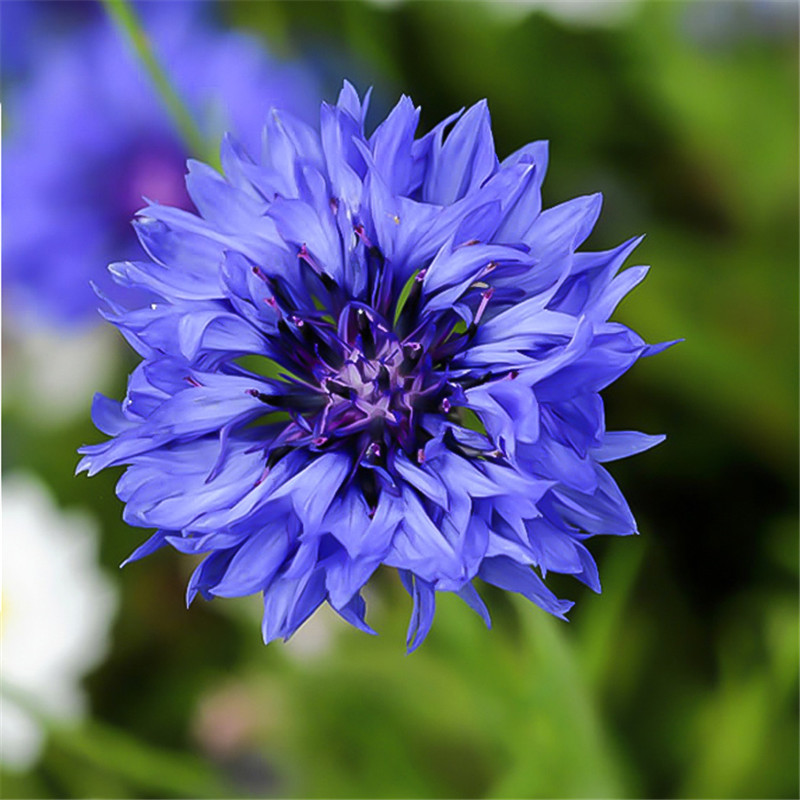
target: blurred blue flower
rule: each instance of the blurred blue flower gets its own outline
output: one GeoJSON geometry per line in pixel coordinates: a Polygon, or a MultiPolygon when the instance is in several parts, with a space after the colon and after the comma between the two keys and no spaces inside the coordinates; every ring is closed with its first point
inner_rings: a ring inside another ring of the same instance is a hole
{"type": "Polygon", "coordinates": [[[368,632],[360,590],[380,564],[395,567],[414,602],[407,646],[415,649],[431,628],[437,591],[455,592],[490,622],[472,579],[520,593],[559,618],[573,605],[556,597],[542,582],[548,571],[570,574],[599,592],[597,568],[583,541],[596,534],[633,534],[635,519],[603,463],[648,449],[664,438],[632,432],[606,432],[601,391],[640,358],[659,351],[623,325],[607,321],[622,297],[646,276],[644,266],[617,273],[639,238],[606,252],[576,252],[599,216],[601,196],[580,197],[543,212],[539,193],[547,163],[547,143],[534,141],[499,163],[485,101],[448,118],[422,138],[414,138],[420,111],[404,96],[369,138],[363,133],[366,105],[347,82],[335,106],[322,104],[319,133],[286,113],[273,111],[267,119],[263,157],[255,160],[229,136],[222,143],[223,176],[200,162],[190,162],[187,189],[200,215],[154,202],[142,212],[134,226],[151,260],[111,264],[110,270],[120,285],[151,290],[164,300],[131,311],[111,302],[108,316],[142,357],[122,405],[97,394],[92,418],[113,439],[83,449],[79,472],[129,464],[117,487],[127,523],[159,530],[130,557],[135,560],[168,543],[181,552],[208,554],[191,577],[187,600],[264,593],[264,641],[290,636],[325,600],[348,622],[368,632]]]}
{"type": "MultiPolygon", "coordinates": [[[[30,317],[37,323],[74,327],[98,322],[97,301],[89,283],[91,279],[112,293],[114,285],[102,265],[121,257],[134,257],[139,247],[128,222],[143,203],[143,197],[181,207],[191,208],[184,186],[187,151],[146,73],[96,3],[3,3],[3,65],[5,85],[3,176],[4,211],[3,254],[5,311],[15,318],[30,317]],[[24,42],[25,58],[20,57],[20,42],[24,42]]],[[[282,63],[268,56],[256,40],[242,33],[216,30],[208,19],[211,4],[191,2],[139,3],[139,8],[154,49],[208,139],[218,141],[224,131],[233,129],[249,146],[257,147],[267,108],[279,104],[310,120],[315,111],[319,92],[315,78],[301,65],[282,63]]]]}

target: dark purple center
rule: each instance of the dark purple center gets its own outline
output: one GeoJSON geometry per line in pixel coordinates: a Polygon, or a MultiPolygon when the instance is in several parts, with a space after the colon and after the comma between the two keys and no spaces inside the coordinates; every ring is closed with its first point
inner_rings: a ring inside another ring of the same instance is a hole
{"type": "MultiPolygon", "coordinates": [[[[289,450],[300,447],[317,452],[346,449],[354,455],[354,474],[373,508],[377,489],[374,467],[391,469],[390,453],[400,448],[411,460],[423,461],[425,444],[433,437],[425,418],[432,414],[461,426],[459,407],[465,404],[464,388],[503,376],[486,373],[474,379],[464,370],[453,372],[450,361],[470,342],[495,291],[481,280],[466,290],[461,300],[475,305],[470,325],[451,307],[427,312],[422,291],[426,270],[422,269],[400,286],[379,251],[368,242],[359,227],[354,231],[364,243],[363,264],[366,284],[359,293],[365,300],[355,300],[319,268],[304,245],[297,254],[306,289],[319,310],[308,311],[309,301],[296,302],[287,276],[276,271],[269,275],[257,265],[251,271],[270,288],[266,302],[277,316],[277,341],[272,338],[274,360],[285,370],[267,393],[254,388],[248,392],[290,418],[266,447],[267,470],[289,450]]],[[[498,458],[498,452],[480,451],[469,445],[472,456],[498,458]]],[[[462,452],[468,445],[455,441],[451,434],[448,446],[462,452]]]]}
{"type": "Polygon", "coordinates": [[[292,378],[295,389],[278,396],[261,396],[266,403],[285,408],[295,420],[282,438],[284,444],[325,450],[342,445],[345,439],[355,441],[362,457],[380,458],[393,439],[409,453],[415,453],[419,442],[417,427],[419,415],[436,410],[446,413],[451,408],[447,397],[456,388],[448,382],[446,373],[435,369],[433,359],[421,343],[410,337],[403,339],[373,310],[352,301],[342,310],[337,327],[328,318],[293,315],[281,319],[278,326],[285,352],[301,378],[292,378]]]}

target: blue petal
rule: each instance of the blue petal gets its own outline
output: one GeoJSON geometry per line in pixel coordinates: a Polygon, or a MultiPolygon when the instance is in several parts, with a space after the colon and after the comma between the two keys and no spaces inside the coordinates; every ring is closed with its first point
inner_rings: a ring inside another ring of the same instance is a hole
{"type": "Polygon", "coordinates": [[[326,576],[325,583],[328,592],[330,604],[338,611],[347,607],[376,570],[380,563],[380,557],[366,558],[362,556],[356,559],[350,558],[344,551],[340,551],[333,556],[325,560],[324,564],[326,576]]]}
{"type": "Polygon", "coordinates": [[[536,563],[540,568],[545,578],[547,571],[570,574],[583,572],[584,566],[576,547],[577,543],[568,533],[557,528],[544,519],[533,519],[527,524],[530,547],[536,558],[536,563]]]}
{"type": "Polygon", "coordinates": [[[596,468],[598,487],[593,494],[585,494],[565,486],[560,486],[551,493],[553,506],[564,522],[592,535],[629,535],[637,533],[635,520],[625,499],[610,474],[597,464],[596,468]]]}
{"type": "Polygon", "coordinates": [[[264,215],[268,205],[262,198],[258,198],[231,185],[218,171],[191,158],[188,162],[189,171],[186,180],[187,189],[195,205],[203,218],[209,221],[219,230],[225,232],[235,232],[251,225],[253,220],[264,215]]]}
{"type": "Polygon", "coordinates": [[[304,201],[278,198],[270,207],[269,215],[274,220],[283,239],[299,251],[305,246],[320,271],[329,275],[336,281],[341,281],[343,273],[343,257],[340,237],[330,215],[319,215],[313,207],[304,201]]]}
{"type": "Polygon", "coordinates": [[[318,133],[291,114],[273,109],[268,116],[264,131],[264,150],[262,156],[262,163],[255,169],[250,170],[244,167],[248,175],[262,194],[271,199],[274,194],[289,198],[298,198],[300,193],[297,182],[297,165],[302,164],[309,164],[319,169],[323,169],[324,161],[318,133]]]}
{"type": "Polygon", "coordinates": [[[364,141],[363,126],[349,113],[339,108],[323,104],[320,119],[320,134],[329,178],[334,197],[342,201],[355,213],[360,204],[363,189],[361,179],[366,171],[366,164],[354,140],[364,141]]]}
{"type": "Polygon", "coordinates": [[[582,569],[579,573],[575,573],[574,577],[582,582],[597,593],[602,592],[597,565],[590,553],[582,544],[576,542],[575,546],[582,564],[582,569]]]}
{"type": "Polygon", "coordinates": [[[386,259],[392,263],[401,281],[400,285],[441,247],[449,234],[449,230],[440,231],[436,236],[420,237],[420,231],[430,231],[442,210],[437,206],[423,203],[393,193],[382,176],[374,169],[370,169],[365,180],[365,194],[375,242],[386,259]]]}
{"type": "Polygon", "coordinates": [[[228,550],[217,551],[210,554],[197,567],[190,578],[187,588],[186,597],[186,606],[190,606],[199,591],[203,599],[210,600],[214,598],[209,589],[218,583],[235,553],[235,549],[228,550]]]}
{"type": "Polygon", "coordinates": [[[166,531],[159,530],[138,547],[121,563],[121,567],[145,557],[166,545],[166,531]]]}
{"type": "Polygon", "coordinates": [[[541,402],[556,401],[564,397],[568,397],[600,391],[622,375],[643,355],[647,345],[636,334],[623,326],[612,323],[608,323],[595,330],[595,334],[589,346],[561,369],[537,383],[537,395],[541,402]]]}
{"type": "Polygon", "coordinates": [[[404,489],[403,498],[405,502],[406,514],[392,541],[392,547],[383,560],[387,565],[410,570],[422,578],[432,583],[441,577],[447,577],[454,579],[464,578],[463,566],[452,544],[448,541],[439,528],[431,519],[423,505],[411,489],[404,489]]]}
{"type": "Polygon", "coordinates": [[[566,250],[574,250],[581,245],[591,232],[599,215],[602,204],[602,195],[598,193],[573,199],[545,211],[538,216],[524,236],[524,241],[530,245],[532,254],[537,257],[550,256],[554,253],[566,250]]]}
{"type": "Polygon", "coordinates": [[[393,536],[405,513],[405,506],[402,500],[385,491],[381,493],[375,512],[370,519],[366,502],[361,493],[350,490],[343,498],[332,505],[321,530],[328,530],[342,543],[352,558],[377,556],[383,556],[390,544],[393,536]]]}
{"type": "Polygon", "coordinates": [[[570,601],[558,599],[545,585],[532,568],[520,564],[506,557],[485,558],[478,575],[485,581],[502,589],[519,593],[553,615],[562,619],[566,619],[565,614],[574,604],[570,601]]]}
{"type": "MultiPolygon", "coordinates": [[[[443,287],[455,284],[470,283],[482,275],[490,264],[520,264],[528,261],[527,255],[517,249],[501,245],[485,244],[464,245],[454,248],[450,242],[441,248],[428,268],[423,283],[426,294],[432,294],[443,287]]],[[[439,306],[428,304],[431,309],[439,306]]]]}
{"type": "Polygon", "coordinates": [[[431,627],[435,612],[435,591],[431,584],[413,574],[406,576],[404,582],[409,590],[414,603],[407,635],[407,654],[411,653],[424,641],[431,627]]]}
{"type": "Polygon", "coordinates": [[[99,430],[109,436],[117,435],[130,428],[135,424],[124,415],[120,403],[97,392],[93,398],[91,411],[92,421],[99,430]]]}
{"type": "Polygon", "coordinates": [[[368,625],[365,621],[366,604],[360,595],[356,594],[348,603],[339,608],[335,609],[339,615],[349,623],[358,629],[371,635],[377,635],[377,632],[368,625]]]}
{"type": "Polygon", "coordinates": [[[471,107],[457,123],[447,137],[441,150],[434,153],[423,191],[423,198],[427,203],[448,204],[455,202],[476,189],[497,169],[498,161],[495,153],[487,102],[483,100],[471,107]]]}
{"type": "Polygon", "coordinates": [[[606,432],[601,445],[592,450],[592,456],[599,462],[613,461],[643,452],[661,443],[666,439],[666,435],[649,435],[634,431],[616,431],[614,432],[606,432]]]}
{"type": "Polygon", "coordinates": [[[395,454],[393,465],[400,475],[423,494],[445,509],[449,511],[449,503],[446,489],[436,474],[422,466],[414,465],[401,450],[395,454]]]}
{"type": "Polygon", "coordinates": [[[466,583],[461,589],[456,592],[464,601],[471,608],[482,618],[489,629],[492,627],[491,618],[487,607],[475,588],[471,583],[466,583]]]}
{"type": "Polygon", "coordinates": [[[592,318],[601,321],[607,321],[621,300],[637,285],[646,277],[649,267],[630,267],[612,281],[593,306],[591,312],[592,318]]]}
{"type": "Polygon", "coordinates": [[[262,590],[278,571],[288,553],[290,546],[285,524],[279,521],[258,533],[251,535],[237,550],[217,584],[210,588],[210,592],[216,596],[225,597],[237,597],[251,594],[262,590]]]}
{"type": "Polygon", "coordinates": [[[347,112],[363,128],[369,106],[372,89],[368,89],[365,94],[363,102],[360,99],[357,91],[351,83],[345,79],[341,90],[337,100],[337,107],[347,112]]]}
{"type": "Polygon", "coordinates": [[[541,211],[542,204],[541,189],[547,168],[548,154],[548,143],[542,141],[532,143],[504,161],[501,165],[501,171],[519,163],[532,165],[521,183],[520,191],[506,211],[504,219],[496,234],[497,240],[507,242],[522,241],[541,211]]]}
{"type": "Polygon", "coordinates": [[[285,496],[291,499],[292,504],[307,533],[312,533],[318,531],[326,513],[349,470],[352,463],[351,456],[341,452],[330,452],[322,455],[312,461],[301,471],[277,488],[270,496],[271,501],[285,496]]]}
{"type": "Polygon", "coordinates": [[[262,633],[265,644],[279,637],[288,639],[325,599],[325,579],[324,570],[316,564],[316,548],[306,548],[305,554],[298,553],[291,568],[273,580],[264,592],[264,613],[262,623],[262,633]]]}
{"type": "Polygon", "coordinates": [[[377,128],[370,139],[370,147],[374,157],[374,162],[381,175],[393,192],[400,194],[409,195],[414,183],[412,151],[414,136],[419,121],[420,109],[415,107],[409,97],[403,95],[384,121],[377,128]]]}
{"type": "Polygon", "coordinates": [[[190,527],[201,515],[224,509],[229,513],[228,523],[236,521],[229,510],[249,492],[263,468],[263,458],[257,453],[246,453],[250,443],[233,442],[226,457],[213,480],[207,479],[219,456],[219,444],[213,439],[187,443],[169,451],[139,456],[118,482],[117,494],[126,504],[123,518],[130,524],[165,527],[174,530],[190,527]]]}
{"type": "Polygon", "coordinates": [[[490,437],[503,452],[513,459],[516,451],[516,442],[535,442],[539,435],[539,408],[533,390],[528,386],[517,384],[513,380],[501,379],[469,389],[467,395],[469,407],[476,411],[483,422],[490,437]]]}
{"type": "Polygon", "coordinates": [[[580,315],[584,309],[590,309],[596,299],[605,289],[628,257],[645,237],[641,236],[629,240],[613,250],[594,253],[575,253],[573,260],[571,274],[558,289],[557,293],[551,304],[552,308],[575,315],[580,315]]]}
{"type": "Polygon", "coordinates": [[[179,535],[168,535],[165,540],[175,549],[182,553],[189,554],[202,554],[221,549],[227,549],[237,546],[247,537],[247,533],[216,533],[196,535],[192,532],[181,531],[179,535]]]}

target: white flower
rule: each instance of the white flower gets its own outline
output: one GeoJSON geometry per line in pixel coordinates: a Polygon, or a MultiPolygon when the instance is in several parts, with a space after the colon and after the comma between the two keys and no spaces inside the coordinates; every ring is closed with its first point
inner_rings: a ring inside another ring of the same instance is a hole
{"type": "MultiPolygon", "coordinates": [[[[59,511],[45,486],[32,475],[17,474],[3,480],[2,501],[2,604],[0,616],[0,687],[25,693],[44,716],[60,720],[78,719],[85,709],[85,698],[80,682],[86,672],[100,661],[106,652],[110,627],[117,600],[111,583],[100,571],[97,561],[97,525],[86,513],[59,511]]],[[[7,692],[0,692],[0,758],[4,768],[25,769],[37,759],[44,736],[38,721],[16,704],[7,692]]]]}

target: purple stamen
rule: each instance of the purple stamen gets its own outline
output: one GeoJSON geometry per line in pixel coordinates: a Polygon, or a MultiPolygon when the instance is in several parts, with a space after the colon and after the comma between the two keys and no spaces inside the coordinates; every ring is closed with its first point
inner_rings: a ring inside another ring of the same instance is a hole
{"type": "Polygon", "coordinates": [[[317,263],[311,255],[307,248],[306,244],[304,243],[298,252],[297,257],[307,263],[313,270],[319,274],[322,271],[317,263]]]}
{"type": "Polygon", "coordinates": [[[472,325],[477,327],[486,308],[494,293],[494,288],[490,288],[482,293],[481,301],[475,315],[472,325]]]}
{"type": "Polygon", "coordinates": [[[264,297],[264,302],[273,309],[279,317],[283,317],[274,296],[270,296],[265,298],[264,297]]]}
{"type": "Polygon", "coordinates": [[[366,247],[370,248],[373,246],[370,240],[366,234],[364,227],[361,223],[355,226],[354,231],[358,238],[363,242],[366,247]]]}

